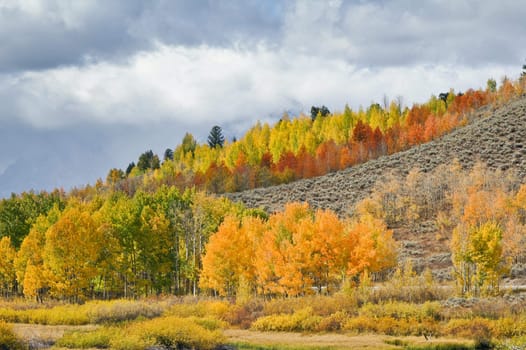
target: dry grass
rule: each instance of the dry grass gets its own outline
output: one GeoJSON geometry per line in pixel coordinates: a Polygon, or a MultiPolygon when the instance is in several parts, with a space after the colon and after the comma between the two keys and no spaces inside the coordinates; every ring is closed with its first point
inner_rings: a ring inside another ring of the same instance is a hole
{"type": "Polygon", "coordinates": [[[86,331],[93,330],[99,327],[95,325],[73,326],[59,325],[47,325],[25,324],[13,324],[13,331],[22,339],[27,342],[39,343],[40,344],[53,344],[64,335],[65,332],[70,331],[86,331]]]}
{"type": "Polygon", "coordinates": [[[386,342],[393,341],[397,339],[407,344],[415,346],[426,346],[440,344],[458,344],[471,345],[474,343],[464,339],[442,338],[435,338],[427,340],[423,337],[416,337],[412,336],[404,337],[397,337],[369,334],[351,336],[343,334],[304,334],[288,332],[262,332],[246,330],[232,329],[223,331],[230,343],[245,343],[259,345],[280,346],[301,346],[306,345],[314,347],[329,347],[337,349],[399,349],[400,347],[390,345],[386,342]]]}

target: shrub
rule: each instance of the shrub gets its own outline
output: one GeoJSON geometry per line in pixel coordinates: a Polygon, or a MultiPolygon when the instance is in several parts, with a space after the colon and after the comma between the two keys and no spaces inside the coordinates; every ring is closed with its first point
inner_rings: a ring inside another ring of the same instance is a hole
{"type": "Polygon", "coordinates": [[[188,319],[171,316],[169,316],[138,323],[130,327],[129,331],[133,334],[140,334],[143,339],[148,343],[152,342],[156,345],[165,346],[171,348],[185,348],[212,349],[216,347],[224,341],[223,335],[217,331],[210,331],[188,319]]]}
{"type": "Polygon", "coordinates": [[[492,322],[489,320],[477,317],[472,319],[455,319],[451,320],[445,325],[444,332],[447,335],[468,338],[474,339],[476,341],[482,343],[492,338],[492,322]]]}
{"type": "Polygon", "coordinates": [[[260,331],[315,331],[322,319],[320,316],[314,315],[312,307],[308,307],[291,314],[285,314],[265,316],[255,321],[252,325],[252,329],[260,331]]]}
{"type": "Polygon", "coordinates": [[[74,331],[65,333],[56,343],[57,346],[76,349],[97,348],[108,348],[110,344],[111,339],[118,337],[120,333],[120,329],[113,327],[109,328],[102,328],[91,331],[74,331]]]}
{"type": "Polygon", "coordinates": [[[322,319],[319,323],[317,327],[318,332],[319,331],[332,332],[342,330],[343,326],[348,319],[348,315],[345,312],[339,311],[331,315],[322,319]]]}
{"type": "Polygon", "coordinates": [[[232,325],[238,326],[243,329],[248,329],[254,321],[263,315],[264,304],[262,300],[253,298],[249,300],[242,304],[238,304],[230,306],[229,312],[225,316],[225,321],[232,325]]]}
{"type": "Polygon", "coordinates": [[[13,331],[11,326],[3,322],[0,322],[0,349],[18,350],[22,350],[27,348],[19,338],[16,335],[13,331]]]}
{"type": "Polygon", "coordinates": [[[381,304],[373,304],[369,303],[364,305],[359,311],[359,315],[367,316],[372,318],[389,317],[400,320],[401,319],[415,319],[419,322],[425,320],[436,320],[440,319],[440,311],[441,307],[438,302],[426,302],[422,304],[415,304],[403,302],[388,302],[381,304]]]}
{"type": "Polygon", "coordinates": [[[197,317],[213,317],[221,320],[225,320],[230,311],[231,306],[228,302],[218,301],[197,301],[199,302],[185,303],[180,303],[172,305],[164,314],[167,316],[188,317],[194,316],[197,317]]]}
{"type": "Polygon", "coordinates": [[[357,305],[355,299],[341,293],[339,293],[332,296],[310,296],[298,298],[274,299],[265,304],[263,310],[263,315],[288,314],[292,314],[305,308],[305,305],[309,305],[315,315],[324,316],[328,316],[337,312],[342,311],[351,314],[356,313],[357,305]]]}
{"type": "Polygon", "coordinates": [[[159,303],[148,302],[144,301],[116,300],[112,301],[86,303],[87,313],[90,323],[111,323],[134,320],[140,317],[149,319],[159,316],[163,313],[164,306],[159,303]]]}
{"type": "Polygon", "coordinates": [[[359,316],[348,319],[343,325],[343,329],[355,333],[360,333],[373,332],[377,330],[377,322],[375,319],[365,316],[359,316]]]}

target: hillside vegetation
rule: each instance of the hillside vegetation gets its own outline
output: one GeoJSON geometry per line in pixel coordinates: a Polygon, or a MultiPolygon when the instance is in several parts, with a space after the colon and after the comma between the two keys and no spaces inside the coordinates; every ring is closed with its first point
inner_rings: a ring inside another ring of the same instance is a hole
{"type": "MultiPolygon", "coordinates": [[[[69,348],[113,348],[117,349],[182,348],[214,349],[227,341],[220,330],[231,327],[248,328],[255,331],[379,333],[394,336],[457,336],[475,341],[474,345],[463,343],[456,348],[487,347],[498,341],[503,348],[525,343],[524,295],[501,290],[503,279],[522,277],[526,258],[526,99],[523,79],[514,82],[505,80],[499,90],[469,91],[462,95],[450,94],[404,111],[394,123],[395,103],[389,112],[376,104],[366,111],[283,119],[273,127],[257,125],[238,142],[224,143],[217,127],[209,145],[197,145],[191,136],[162,162],[151,152],[146,152],[126,175],[114,168],[106,181],[74,190],[19,194],[0,201],[0,291],[5,298],[25,297],[25,301],[0,302],[0,321],[74,326],[95,324],[99,327],[73,330],[58,338],[57,345],[69,348]],[[262,153],[251,161],[248,139],[263,140],[262,153]],[[270,186],[237,193],[222,193],[256,186],[270,186]],[[301,179],[291,184],[270,185],[301,179]],[[233,168],[226,159],[235,159],[233,168]]],[[[0,347],[24,348],[9,324],[0,323],[0,347]]],[[[406,339],[392,339],[389,346],[409,346],[406,339]]]]}

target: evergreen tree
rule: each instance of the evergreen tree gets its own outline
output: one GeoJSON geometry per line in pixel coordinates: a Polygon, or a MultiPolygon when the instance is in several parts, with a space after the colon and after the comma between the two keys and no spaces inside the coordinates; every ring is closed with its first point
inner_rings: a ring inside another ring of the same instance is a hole
{"type": "Polygon", "coordinates": [[[126,170],[126,175],[129,175],[135,166],[135,163],[133,162],[131,162],[128,166],[126,170]]]}
{"type": "Polygon", "coordinates": [[[149,150],[140,155],[137,165],[138,168],[142,171],[144,171],[148,169],[156,169],[160,168],[160,161],[159,157],[155,154],[154,154],[152,150],[149,150]]]}
{"type": "Polygon", "coordinates": [[[218,148],[216,147],[222,148],[224,143],[224,136],[223,136],[221,127],[217,126],[212,127],[212,128],[208,137],[208,144],[210,148],[218,148]]]}
{"type": "Polygon", "coordinates": [[[167,148],[164,153],[164,161],[171,160],[173,160],[174,156],[174,151],[169,148],[167,148]]]}
{"type": "Polygon", "coordinates": [[[311,119],[314,120],[315,120],[318,115],[319,115],[323,117],[327,116],[330,114],[330,110],[325,106],[324,105],[320,107],[314,106],[311,107],[311,119]]]}

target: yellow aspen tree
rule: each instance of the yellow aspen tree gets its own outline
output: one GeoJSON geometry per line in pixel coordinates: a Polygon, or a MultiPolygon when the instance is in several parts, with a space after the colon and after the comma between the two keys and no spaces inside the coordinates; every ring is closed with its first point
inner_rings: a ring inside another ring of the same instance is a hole
{"type": "Polygon", "coordinates": [[[91,293],[91,284],[97,273],[97,263],[101,247],[104,243],[97,225],[88,211],[83,209],[80,204],[66,209],[58,221],[47,230],[43,256],[45,269],[49,271],[51,275],[50,291],[52,295],[61,298],[66,298],[73,301],[80,301],[91,293]]]}
{"type": "Polygon", "coordinates": [[[240,280],[253,286],[255,277],[254,265],[255,245],[264,228],[261,219],[253,217],[245,218],[240,222],[238,218],[231,216],[227,216],[215,234],[211,236],[206,248],[206,253],[203,258],[203,267],[201,272],[199,284],[201,288],[214,290],[223,296],[231,296],[237,293],[240,287],[240,280]]]}
{"type": "Polygon", "coordinates": [[[14,267],[18,283],[26,297],[35,297],[40,301],[42,301],[43,294],[48,285],[44,271],[43,258],[42,253],[45,243],[45,234],[49,227],[57,221],[61,213],[58,206],[54,206],[46,216],[39,216],[33,224],[29,233],[23,240],[14,262],[14,267]],[[27,284],[28,288],[26,291],[26,279],[32,282],[27,284]]]}
{"type": "Polygon", "coordinates": [[[347,274],[351,276],[359,275],[365,272],[370,273],[381,272],[381,271],[395,266],[397,258],[397,245],[392,236],[392,231],[387,229],[385,223],[381,220],[373,218],[372,216],[367,215],[350,224],[350,226],[347,237],[347,248],[349,251],[349,257],[347,269],[347,274]]]}
{"type": "Polygon", "coordinates": [[[12,295],[15,291],[16,279],[16,275],[14,267],[14,263],[16,252],[11,242],[11,237],[5,236],[0,239],[0,289],[5,297],[12,295]]]}

